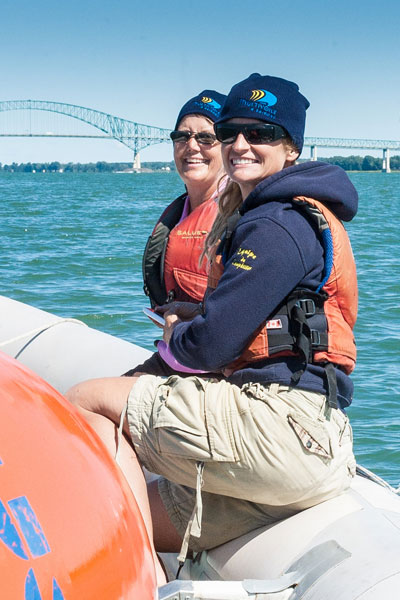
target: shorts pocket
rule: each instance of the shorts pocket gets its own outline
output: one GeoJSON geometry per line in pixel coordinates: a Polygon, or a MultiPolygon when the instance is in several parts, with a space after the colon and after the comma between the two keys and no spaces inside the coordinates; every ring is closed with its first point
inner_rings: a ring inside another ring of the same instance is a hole
{"type": "Polygon", "coordinates": [[[154,400],[151,425],[155,437],[154,441],[158,452],[163,455],[179,456],[195,460],[210,460],[211,457],[207,430],[201,414],[204,410],[204,395],[202,386],[193,381],[194,378],[183,379],[173,376],[166,380],[165,384],[160,385],[154,400]]]}
{"type": "Polygon", "coordinates": [[[326,459],[331,459],[333,458],[329,434],[323,424],[308,418],[297,412],[290,412],[287,417],[290,425],[296,434],[302,446],[307,453],[315,454],[326,459]]]}
{"type": "Polygon", "coordinates": [[[152,413],[152,428],[154,436],[154,442],[158,452],[162,455],[167,455],[207,462],[212,461],[236,461],[237,458],[233,449],[232,436],[228,426],[229,419],[226,418],[223,399],[218,397],[217,391],[220,384],[195,377],[181,378],[173,376],[166,380],[164,384],[160,386],[155,396],[152,413]],[[210,413],[210,403],[214,408],[210,413]],[[212,398],[207,398],[210,392],[212,398]],[[215,398],[212,389],[216,394],[215,398]]]}

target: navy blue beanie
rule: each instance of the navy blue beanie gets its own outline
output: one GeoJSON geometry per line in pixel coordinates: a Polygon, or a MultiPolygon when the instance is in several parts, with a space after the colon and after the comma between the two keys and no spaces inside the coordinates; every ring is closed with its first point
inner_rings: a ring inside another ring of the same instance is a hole
{"type": "Polygon", "coordinates": [[[252,118],[280,125],[286,130],[297,148],[301,152],[304,141],[304,135],[306,111],[310,104],[306,98],[300,93],[298,85],[290,81],[281,78],[270,76],[265,76],[255,73],[233,86],[226,99],[220,117],[217,122],[221,122],[238,117],[252,118]]]}
{"type": "Polygon", "coordinates": [[[176,130],[183,117],[189,114],[198,114],[203,115],[214,122],[220,117],[222,107],[225,101],[226,96],[214,90],[203,90],[201,93],[187,101],[179,112],[175,127],[176,130]]]}

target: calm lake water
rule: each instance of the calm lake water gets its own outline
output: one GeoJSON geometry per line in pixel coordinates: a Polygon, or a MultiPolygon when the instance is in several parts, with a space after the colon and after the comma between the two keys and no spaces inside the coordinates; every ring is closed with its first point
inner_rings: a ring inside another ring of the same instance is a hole
{"type": "MultiPolygon", "coordinates": [[[[147,303],[142,291],[141,256],[147,238],[155,221],[167,203],[183,191],[179,177],[174,173],[132,174],[12,174],[0,173],[0,265],[2,294],[65,317],[75,317],[94,327],[151,349],[155,329],[141,311],[147,303]]],[[[353,377],[356,389],[354,402],[348,413],[353,425],[357,461],[397,486],[400,482],[400,413],[399,409],[400,353],[400,290],[399,245],[400,173],[385,174],[376,172],[349,174],[360,194],[360,209],[355,221],[347,226],[357,263],[360,289],[359,316],[356,328],[358,363],[353,377]]]]}

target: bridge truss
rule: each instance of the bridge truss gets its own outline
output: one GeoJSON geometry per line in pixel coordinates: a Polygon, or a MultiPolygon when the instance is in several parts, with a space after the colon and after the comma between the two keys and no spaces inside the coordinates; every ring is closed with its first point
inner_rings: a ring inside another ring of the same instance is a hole
{"type": "MultiPolygon", "coordinates": [[[[120,118],[107,113],[84,107],[65,103],[36,100],[12,100],[8,101],[0,101],[0,112],[20,110],[37,111],[47,111],[71,117],[90,125],[99,130],[102,134],[92,135],[43,133],[45,134],[27,133],[0,133],[0,137],[55,137],[102,138],[115,139],[129,148],[133,151],[134,159],[139,165],[139,151],[150,145],[165,142],[170,142],[170,129],[155,127],[120,118]]],[[[377,149],[383,150],[383,169],[390,172],[390,150],[400,150],[400,141],[384,140],[352,139],[334,138],[306,137],[303,144],[311,148],[311,160],[316,160],[318,147],[342,148],[377,149]]]]}
{"type": "Polygon", "coordinates": [[[365,149],[400,150],[400,141],[382,140],[356,139],[328,138],[312,137],[306,137],[304,141],[304,146],[310,146],[340,148],[356,148],[365,149]]]}
{"type": "Polygon", "coordinates": [[[95,137],[115,139],[132,150],[135,158],[142,149],[150,145],[170,141],[169,129],[160,128],[138,123],[124,119],[99,111],[81,106],[64,103],[35,100],[12,100],[8,101],[0,101],[0,112],[19,110],[33,110],[53,112],[71,117],[91,125],[100,131],[105,135],[64,135],[42,134],[2,134],[6,136],[53,137],[95,137]]]}
{"type": "Polygon", "coordinates": [[[349,148],[353,149],[357,148],[362,149],[380,149],[383,151],[382,170],[385,172],[390,173],[391,169],[390,164],[390,150],[400,150],[400,141],[386,140],[351,139],[335,138],[325,138],[309,137],[304,140],[304,146],[309,146],[311,150],[311,160],[317,160],[317,148],[325,147],[326,148],[349,148]]]}

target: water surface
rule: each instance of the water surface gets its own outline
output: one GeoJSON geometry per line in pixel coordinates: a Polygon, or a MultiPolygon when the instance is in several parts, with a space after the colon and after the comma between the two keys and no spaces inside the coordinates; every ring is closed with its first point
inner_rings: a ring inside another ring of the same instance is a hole
{"type": "MultiPolygon", "coordinates": [[[[0,266],[2,294],[62,316],[77,318],[94,327],[151,349],[155,330],[141,310],[147,303],[142,291],[141,258],[144,245],[156,219],[168,203],[184,190],[176,173],[126,174],[56,173],[52,174],[0,173],[0,266]]],[[[352,243],[358,270],[360,300],[356,335],[358,350],[358,363],[353,377],[355,384],[355,399],[349,413],[353,426],[357,460],[395,485],[400,484],[400,421],[399,400],[400,308],[399,227],[400,173],[355,173],[349,175],[360,194],[360,208],[356,219],[347,226],[352,243]]]]}

